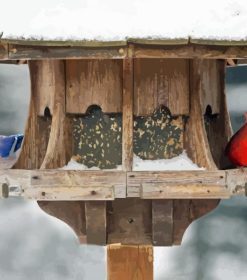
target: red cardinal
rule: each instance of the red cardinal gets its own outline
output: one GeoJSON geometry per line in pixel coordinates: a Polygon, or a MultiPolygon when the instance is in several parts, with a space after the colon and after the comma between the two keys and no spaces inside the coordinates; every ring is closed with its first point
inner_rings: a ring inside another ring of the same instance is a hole
{"type": "Polygon", "coordinates": [[[232,137],[226,147],[225,152],[226,155],[234,165],[241,167],[247,166],[247,113],[244,114],[245,118],[245,123],[232,137]]]}

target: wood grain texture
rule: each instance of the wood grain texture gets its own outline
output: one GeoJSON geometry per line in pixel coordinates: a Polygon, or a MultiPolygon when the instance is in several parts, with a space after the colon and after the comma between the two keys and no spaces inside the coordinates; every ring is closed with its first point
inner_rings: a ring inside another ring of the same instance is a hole
{"type": "Polygon", "coordinates": [[[36,171],[32,171],[31,182],[31,190],[26,190],[26,195],[39,196],[43,200],[62,200],[62,196],[66,200],[112,200],[116,197],[125,198],[126,188],[126,175],[124,172],[110,171],[83,171],[75,170],[71,171],[61,170],[38,170],[36,171]],[[42,192],[46,193],[42,197],[42,192]]]}
{"type": "Polygon", "coordinates": [[[173,115],[189,115],[189,61],[184,59],[134,59],[134,75],[135,79],[134,86],[134,114],[138,116],[146,116],[151,114],[161,105],[168,107],[172,114],[173,115]]]}
{"type": "Polygon", "coordinates": [[[129,199],[116,199],[112,201],[108,208],[108,218],[109,222],[108,235],[108,244],[112,244],[117,243],[132,245],[147,244],[152,244],[152,232],[151,209],[151,201],[147,200],[142,200],[137,198],[133,199],[127,198],[129,199]]]}
{"type": "MultiPolygon", "coordinates": [[[[48,169],[62,167],[67,164],[72,154],[72,143],[71,145],[72,133],[71,129],[69,126],[69,120],[65,113],[65,68],[64,61],[60,60],[50,60],[47,62],[39,61],[39,64],[46,69],[46,72],[41,72],[45,74],[44,75],[42,85],[39,90],[42,90],[43,96],[48,96],[44,101],[49,100],[49,104],[53,107],[49,108],[52,113],[52,119],[50,135],[45,156],[42,164],[40,169],[48,169]],[[48,87],[44,86],[48,83],[48,87]]],[[[43,102],[40,103],[42,106],[43,102]]]]}
{"type": "Polygon", "coordinates": [[[202,44],[188,44],[190,45],[156,46],[135,45],[133,51],[133,56],[136,58],[183,58],[194,59],[198,58],[205,59],[225,59],[230,58],[234,59],[239,58],[247,58],[247,46],[221,46],[213,45],[209,46],[202,44]]]}
{"type": "Polygon", "coordinates": [[[87,244],[104,245],[106,245],[107,239],[107,234],[106,230],[107,230],[106,208],[106,202],[104,201],[100,202],[92,201],[87,201],[89,202],[85,202],[85,206],[86,226],[87,240],[87,244]]]}
{"type": "Polygon", "coordinates": [[[164,200],[153,200],[152,203],[152,233],[153,245],[158,246],[171,246],[173,243],[173,200],[169,200],[168,199],[164,200]]]}
{"type": "Polygon", "coordinates": [[[134,81],[133,66],[133,58],[123,59],[123,108],[122,131],[122,165],[124,171],[131,171],[133,162],[133,124],[133,86],[134,81]]]}
{"type": "MultiPolygon", "coordinates": [[[[114,187],[114,198],[123,198],[126,191],[125,187],[127,183],[129,187],[129,193],[133,193],[135,197],[158,199],[167,199],[171,198],[178,199],[198,199],[203,197],[205,199],[214,198],[228,198],[235,195],[245,195],[245,191],[247,179],[247,169],[234,169],[218,171],[208,171],[152,172],[132,172],[128,173],[113,171],[78,171],[56,170],[58,169],[48,170],[0,169],[0,183],[6,183],[10,186],[19,186],[23,191],[22,196],[30,199],[38,196],[41,200],[45,197],[41,194],[45,189],[50,188],[49,192],[54,195],[62,189],[66,190],[65,196],[69,199],[73,199],[73,193],[79,192],[80,187],[86,191],[92,190],[94,192],[90,196],[91,200],[98,200],[97,189],[102,191],[101,196],[104,192],[104,188],[110,190],[114,187]],[[213,191],[204,193],[203,191],[208,188],[213,191]],[[200,192],[202,192],[203,196],[199,197],[200,192]],[[147,187],[147,193],[143,194],[145,191],[147,187]],[[199,190],[193,191],[198,188],[199,190]]],[[[88,198],[80,197],[81,200],[88,200],[88,198]]]]}
{"type": "Polygon", "coordinates": [[[247,195],[247,170],[245,169],[232,169],[230,170],[226,170],[226,181],[227,187],[231,194],[234,195],[247,195]]]}
{"type": "Polygon", "coordinates": [[[53,115],[55,96],[57,90],[59,91],[61,90],[60,85],[64,83],[64,79],[63,75],[57,75],[58,68],[58,64],[64,63],[62,62],[54,63],[54,61],[48,60],[44,60],[40,61],[31,61],[32,66],[31,70],[36,79],[35,80],[35,87],[37,99],[37,108],[36,108],[38,116],[44,116],[44,112],[47,107],[49,110],[51,115],[53,115]]]}
{"type": "Polygon", "coordinates": [[[154,172],[150,171],[128,172],[127,177],[127,193],[128,197],[134,197],[136,196],[148,199],[166,199],[205,198],[221,198],[219,197],[225,198],[230,196],[225,184],[225,171],[201,171],[197,170],[195,171],[166,171],[164,172],[160,171],[154,172]]]}
{"type": "Polygon", "coordinates": [[[120,60],[98,59],[100,60],[67,60],[66,63],[66,113],[84,114],[91,105],[99,105],[104,113],[118,113],[122,112],[122,61],[120,60]]]}
{"type": "Polygon", "coordinates": [[[180,245],[185,231],[192,222],[213,210],[217,207],[219,203],[219,199],[202,199],[204,200],[198,199],[189,200],[185,199],[182,199],[178,200],[172,200],[174,201],[173,224],[173,244],[176,245],[180,245]]]}
{"type": "Polygon", "coordinates": [[[153,280],[153,250],[152,246],[142,246],[144,245],[136,246],[123,246],[117,244],[115,245],[109,245],[107,248],[107,279],[110,280],[117,280],[115,279],[122,280],[153,280]]]}
{"type": "Polygon", "coordinates": [[[201,88],[202,80],[202,74],[200,62],[199,60],[192,60],[190,63],[190,116],[185,128],[185,148],[189,156],[198,166],[203,167],[209,170],[216,170],[217,168],[215,164],[211,153],[209,144],[205,128],[204,119],[204,112],[202,108],[201,94],[202,86],[201,88]]]}
{"type": "Polygon", "coordinates": [[[86,229],[85,212],[85,203],[81,201],[56,201],[50,202],[44,201],[40,201],[39,206],[47,213],[61,220],[70,226],[78,237],[80,243],[84,244],[87,243],[86,229]]]}
{"type": "Polygon", "coordinates": [[[0,42],[0,60],[8,59],[8,44],[0,42]]]}
{"type": "Polygon", "coordinates": [[[41,41],[35,43],[26,41],[21,43],[21,44],[13,42],[6,43],[9,49],[8,54],[8,59],[41,59],[52,58],[50,59],[79,58],[83,59],[92,58],[108,59],[111,58],[123,58],[127,57],[130,47],[134,57],[139,58],[202,58],[225,59],[247,58],[247,45],[241,45],[241,41],[231,47],[227,41],[225,45],[213,45],[210,42],[202,42],[190,44],[176,44],[176,42],[171,45],[172,43],[160,45],[155,44],[151,47],[150,40],[148,45],[138,43],[129,42],[127,48],[123,44],[120,46],[102,46],[98,47],[90,46],[70,46],[74,44],[60,45],[55,42],[48,44],[44,40],[43,47],[41,41]]]}
{"type": "MultiPolygon", "coordinates": [[[[224,169],[228,168],[232,165],[229,160],[225,154],[225,148],[230,139],[232,135],[232,131],[229,113],[227,107],[225,88],[225,60],[214,60],[210,62],[210,65],[214,65],[213,69],[216,69],[212,72],[216,72],[214,76],[208,81],[207,90],[204,92],[211,98],[208,98],[208,103],[211,107],[214,102],[215,97],[211,97],[213,89],[212,90],[211,83],[218,90],[214,92],[214,96],[218,96],[219,107],[217,115],[212,114],[205,114],[205,126],[210,147],[211,153],[216,164],[219,169],[224,169]],[[210,102],[210,99],[213,101],[210,102]]],[[[200,62],[207,65],[209,62],[204,60],[200,62]]],[[[207,68],[204,72],[211,72],[211,68],[207,68]]]]}
{"type": "Polygon", "coordinates": [[[37,86],[37,82],[40,78],[37,71],[37,63],[34,61],[29,61],[29,68],[31,84],[31,93],[28,118],[26,124],[25,132],[25,136],[22,145],[22,149],[19,157],[16,163],[13,168],[22,169],[36,169],[40,168],[44,158],[46,151],[49,139],[51,120],[50,118],[43,118],[38,116],[39,101],[43,98],[41,94],[46,94],[46,92],[40,92],[37,86]]]}
{"type": "Polygon", "coordinates": [[[219,113],[220,111],[220,101],[221,91],[220,76],[221,74],[219,66],[219,60],[205,59],[203,60],[198,60],[197,69],[198,67],[198,73],[201,77],[199,92],[200,96],[202,109],[202,113],[205,113],[206,109],[207,106],[210,105],[212,110],[212,114],[219,113]]]}
{"type": "Polygon", "coordinates": [[[108,59],[123,58],[126,56],[127,50],[123,47],[104,47],[100,48],[88,47],[81,47],[59,46],[35,46],[29,45],[9,44],[9,51],[8,55],[9,59],[68,59],[66,58],[75,59],[81,58],[88,59],[108,59]]]}

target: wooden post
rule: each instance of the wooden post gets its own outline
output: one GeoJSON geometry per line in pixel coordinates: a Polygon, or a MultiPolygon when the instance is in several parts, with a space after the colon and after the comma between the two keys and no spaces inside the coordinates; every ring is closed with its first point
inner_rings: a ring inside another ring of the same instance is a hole
{"type": "MultiPolygon", "coordinates": [[[[149,245],[130,246],[118,244],[116,245],[109,245],[107,248],[107,260],[108,280],[153,280],[153,247],[149,245]]],[[[133,155],[133,130],[134,84],[134,75],[133,58],[131,56],[123,60],[123,97],[122,140],[122,163],[124,171],[132,171],[133,155]]]]}
{"type": "Polygon", "coordinates": [[[107,271],[108,275],[107,279],[110,280],[153,280],[153,250],[152,246],[129,246],[121,245],[115,244],[117,245],[109,245],[107,251],[107,271]]]}

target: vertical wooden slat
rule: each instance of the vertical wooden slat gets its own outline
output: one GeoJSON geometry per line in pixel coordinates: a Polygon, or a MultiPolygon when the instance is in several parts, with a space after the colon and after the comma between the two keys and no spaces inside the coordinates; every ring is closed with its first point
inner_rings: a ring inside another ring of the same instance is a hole
{"type": "Polygon", "coordinates": [[[66,60],[66,77],[67,81],[66,86],[66,113],[84,114],[91,105],[99,105],[104,113],[120,113],[122,110],[122,65],[121,60],[105,59],[88,59],[84,60],[66,60]]]}
{"type": "Polygon", "coordinates": [[[202,86],[201,88],[202,80],[201,64],[200,60],[195,59],[190,61],[190,117],[186,125],[185,132],[185,148],[190,158],[198,165],[207,169],[212,170],[217,169],[212,156],[205,128],[204,121],[204,113],[202,107],[201,94],[202,86]]]}
{"type": "Polygon", "coordinates": [[[134,70],[135,81],[134,82],[134,114],[138,116],[151,115],[157,107],[162,105],[168,107],[173,115],[189,115],[189,71],[188,73],[189,65],[189,61],[185,59],[151,59],[139,58],[135,59],[134,70]]]}
{"type": "Polygon", "coordinates": [[[173,200],[153,200],[152,203],[152,224],[153,240],[153,244],[156,246],[171,246],[173,242],[173,200]]]}
{"type": "Polygon", "coordinates": [[[122,163],[124,171],[132,171],[133,153],[133,78],[134,80],[133,73],[133,58],[127,58],[123,60],[123,104],[122,135],[122,163]]]}
{"type": "Polygon", "coordinates": [[[105,245],[106,243],[107,236],[106,235],[106,202],[104,201],[90,201],[85,203],[86,227],[87,241],[88,244],[105,245]]]}
{"type": "Polygon", "coordinates": [[[107,280],[153,280],[153,250],[152,246],[146,246],[142,245],[138,246],[129,246],[113,245],[109,245],[107,249],[107,280]]]}

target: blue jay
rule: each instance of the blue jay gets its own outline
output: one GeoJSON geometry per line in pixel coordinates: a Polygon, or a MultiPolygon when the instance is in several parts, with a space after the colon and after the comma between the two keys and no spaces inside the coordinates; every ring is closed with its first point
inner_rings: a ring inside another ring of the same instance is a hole
{"type": "Polygon", "coordinates": [[[14,154],[21,146],[24,136],[25,135],[19,134],[15,135],[6,136],[0,135],[0,157],[8,157],[14,154]]]}

